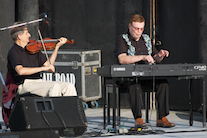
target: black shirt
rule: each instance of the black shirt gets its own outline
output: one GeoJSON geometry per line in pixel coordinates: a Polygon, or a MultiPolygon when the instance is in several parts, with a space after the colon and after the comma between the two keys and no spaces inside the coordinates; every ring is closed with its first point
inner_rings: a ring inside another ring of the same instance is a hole
{"type": "Polygon", "coordinates": [[[46,62],[46,58],[40,51],[34,54],[29,54],[25,48],[23,48],[15,43],[11,49],[9,50],[7,58],[8,62],[7,67],[9,71],[14,78],[16,84],[19,85],[19,84],[23,84],[25,79],[39,79],[40,77],[40,73],[41,72],[30,75],[21,75],[23,76],[18,75],[16,71],[15,72],[15,67],[18,65],[22,65],[24,67],[40,67],[46,62]]]}
{"type": "MultiPolygon", "coordinates": [[[[130,40],[133,47],[134,45],[135,49],[135,55],[148,55],[148,51],[146,46],[145,43],[147,42],[145,42],[143,37],[141,36],[139,40],[137,41],[134,40],[134,39],[128,31],[127,33],[129,38],[129,42],[130,40]]],[[[126,55],[129,47],[130,46],[128,46],[126,41],[125,40],[122,36],[124,34],[120,34],[122,35],[119,35],[116,43],[116,47],[114,51],[114,54],[117,58],[119,54],[126,53],[126,55]]],[[[158,53],[158,52],[154,45],[152,45],[152,53],[151,55],[153,56],[158,53]]],[[[146,62],[142,61],[138,62],[135,64],[146,64],[146,62]]]]}

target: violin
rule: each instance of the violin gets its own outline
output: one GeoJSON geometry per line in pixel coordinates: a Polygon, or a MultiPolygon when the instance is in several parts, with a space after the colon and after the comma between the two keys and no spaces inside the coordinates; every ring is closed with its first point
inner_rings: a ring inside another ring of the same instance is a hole
{"type": "MultiPolygon", "coordinates": [[[[38,52],[43,49],[44,49],[44,48],[41,41],[40,40],[36,40],[30,39],[30,41],[28,45],[27,44],[26,48],[28,52],[28,53],[33,54],[37,53],[38,52]]],[[[50,50],[54,49],[56,44],[58,41],[58,39],[47,38],[43,39],[43,40],[46,50],[50,50]]],[[[73,44],[74,42],[74,41],[72,38],[70,42],[68,39],[66,43],[73,44]]]]}

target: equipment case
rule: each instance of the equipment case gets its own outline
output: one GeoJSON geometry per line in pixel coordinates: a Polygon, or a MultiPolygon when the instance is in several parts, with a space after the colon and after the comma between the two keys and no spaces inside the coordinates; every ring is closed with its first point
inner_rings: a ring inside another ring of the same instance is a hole
{"type": "MultiPolygon", "coordinates": [[[[58,52],[58,54],[55,62],[54,65],[56,69],[56,72],[54,76],[50,73],[45,72],[42,74],[43,79],[47,80],[60,81],[73,83],[75,86],[79,96],[81,96],[82,99],[84,103],[84,109],[88,108],[88,106],[86,102],[90,102],[90,105],[94,108],[98,107],[98,102],[95,101],[99,99],[102,97],[101,90],[101,77],[97,75],[97,68],[102,66],[101,65],[101,51],[99,50],[77,50],[65,49],[61,50],[61,48],[58,52]]],[[[52,51],[47,51],[49,57],[52,53],[52,51]]]]}

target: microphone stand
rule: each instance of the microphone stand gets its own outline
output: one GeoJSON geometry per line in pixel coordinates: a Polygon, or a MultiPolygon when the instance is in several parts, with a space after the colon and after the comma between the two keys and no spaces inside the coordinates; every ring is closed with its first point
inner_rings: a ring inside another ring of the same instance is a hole
{"type": "Polygon", "coordinates": [[[47,13],[46,15],[45,13],[44,18],[39,19],[30,21],[28,22],[22,23],[15,25],[14,25],[7,27],[0,28],[0,31],[4,31],[4,30],[12,28],[21,26],[34,23],[42,21],[46,19],[47,17],[47,13]]]}
{"type": "Polygon", "coordinates": [[[3,85],[6,91],[7,93],[8,91],[8,90],[6,86],[5,82],[2,75],[1,70],[0,73],[0,77],[3,85]]]}

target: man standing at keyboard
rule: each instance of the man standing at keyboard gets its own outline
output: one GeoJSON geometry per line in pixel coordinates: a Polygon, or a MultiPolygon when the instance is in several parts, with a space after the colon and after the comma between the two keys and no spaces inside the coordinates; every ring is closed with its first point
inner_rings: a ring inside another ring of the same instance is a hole
{"type": "MultiPolygon", "coordinates": [[[[135,65],[144,64],[151,64],[158,63],[162,61],[164,57],[168,57],[170,53],[166,50],[162,50],[158,51],[153,45],[151,40],[148,35],[144,34],[143,33],[145,24],[145,20],[142,15],[136,14],[130,18],[130,19],[128,27],[128,32],[120,35],[117,40],[116,47],[114,53],[115,56],[117,57],[120,64],[137,64],[135,65]]],[[[146,88],[153,88],[153,81],[151,80],[139,80],[137,84],[136,80],[132,80],[131,82],[130,80],[128,87],[131,107],[135,121],[135,127],[146,127],[146,125],[143,121],[141,112],[142,104],[143,106],[142,99],[142,91],[146,88]]],[[[166,117],[169,113],[169,86],[167,80],[155,80],[155,87],[156,97],[158,109],[157,122],[157,126],[162,127],[174,127],[175,125],[174,123],[170,123],[167,119],[166,117]]]]}

